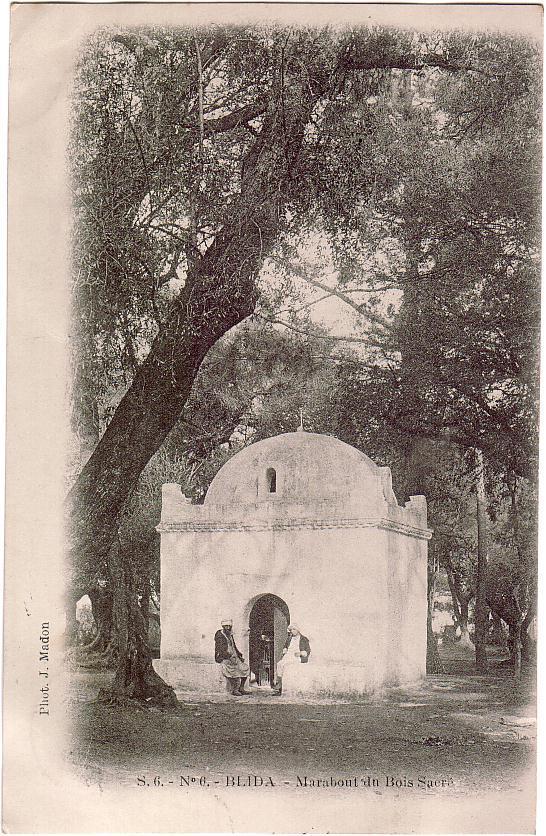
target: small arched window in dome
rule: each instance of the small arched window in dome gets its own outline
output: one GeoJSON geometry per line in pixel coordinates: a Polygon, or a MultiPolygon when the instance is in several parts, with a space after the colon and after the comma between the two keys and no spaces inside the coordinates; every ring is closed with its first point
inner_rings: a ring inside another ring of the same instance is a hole
{"type": "Polygon", "coordinates": [[[277,481],[276,472],[274,468],[268,468],[266,472],[266,479],[267,489],[269,493],[276,493],[277,489],[277,481]]]}

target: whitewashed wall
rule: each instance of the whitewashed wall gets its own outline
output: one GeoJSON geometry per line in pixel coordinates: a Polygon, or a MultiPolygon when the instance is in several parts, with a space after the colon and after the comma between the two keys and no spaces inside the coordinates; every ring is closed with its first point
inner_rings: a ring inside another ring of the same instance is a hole
{"type": "Polygon", "coordinates": [[[416,680],[425,673],[426,639],[426,557],[427,549],[426,506],[422,498],[414,498],[407,508],[399,508],[390,485],[390,473],[338,439],[306,433],[292,433],[254,444],[228,462],[212,483],[204,506],[189,506],[177,486],[165,485],[161,527],[161,659],[155,666],[174,686],[207,689],[222,687],[219,666],[214,664],[214,635],[223,617],[232,617],[237,645],[248,660],[248,619],[253,602],[262,594],[271,593],[283,599],[290,609],[290,618],[310,640],[312,651],[310,664],[288,667],[282,685],[291,693],[365,693],[386,685],[416,680]],[[278,472],[278,493],[270,498],[264,489],[264,473],[272,465],[278,472]]]}

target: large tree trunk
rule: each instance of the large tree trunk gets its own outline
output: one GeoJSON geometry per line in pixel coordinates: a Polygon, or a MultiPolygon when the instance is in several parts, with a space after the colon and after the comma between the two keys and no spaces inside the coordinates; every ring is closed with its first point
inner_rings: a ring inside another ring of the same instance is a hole
{"type": "MultiPolygon", "coordinates": [[[[435,674],[444,673],[444,668],[440,657],[437,638],[433,630],[433,613],[437,574],[439,568],[437,560],[429,550],[427,568],[427,623],[426,674],[435,674]]],[[[420,440],[416,436],[409,434],[406,441],[404,452],[404,477],[401,487],[401,493],[406,496],[422,492],[422,475],[420,471],[419,452],[418,448],[420,440]]],[[[406,290],[404,296],[404,304],[411,304],[406,290]]],[[[404,361],[404,352],[402,351],[402,361],[404,361]]],[[[412,297],[411,303],[415,302],[412,297]]]]}
{"type": "Polygon", "coordinates": [[[477,519],[478,537],[478,550],[476,588],[475,617],[475,654],[477,671],[486,672],[488,668],[487,652],[486,645],[487,640],[489,612],[486,599],[487,563],[487,506],[483,456],[481,450],[476,450],[476,465],[477,469],[476,484],[477,519]]]}
{"type": "MultiPolygon", "coordinates": [[[[296,168],[305,128],[314,105],[322,93],[319,84],[312,91],[308,82],[300,78],[273,103],[265,117],[262,129],[243,163],[241,193],[233,202],[221,230],[205,254],[194,261],[185,286],[100,441],[69,495],[69,522],[70,556],[77,573],[91,577],[98,562],[108,560],[117,531],[121,512],[146,464],[161,445],[181,414],[200,365],[211,346],[226,332],[253,312],[256,300],[255,278],[284,224],[284,205],[297,178],[296,168]]],[[[150,684],[160,679],[149,674],[147,645],[139,631],[142,618],[135,595],[132,601],[125,595],[128,612],[126,651],[120,650],[120,662],[115,687],[132,682],[134,694],[145,693],[144,679],[150,684]]],[[[117,576],[117,618],[123,594],[119,591],[129,573],[126,556],[124,569],[120,572],[115,557],[108,574],[117,576]]]]}
{"type": "Polygon", "coordinates": [[[102,689],[98,696],[99,701],[114,704],[123,704],[129,700],[135,700],[157,704],[167,707],[177,705],[177,700],[174,690],[163,681],[153,668],[151,655],[148,645],[148,627],[138,603],[138,590],[132,565],[129,556],[117,541],[110,551],[110,564],[112,575],[114,604],[113,611],[115,630],[117,635],[119,659],[113,684],[110,690],[102,689]]]}

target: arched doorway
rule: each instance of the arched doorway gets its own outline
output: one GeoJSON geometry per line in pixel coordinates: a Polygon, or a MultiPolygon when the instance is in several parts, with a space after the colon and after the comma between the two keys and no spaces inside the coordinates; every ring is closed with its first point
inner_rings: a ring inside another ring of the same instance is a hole
{"type": "Polygon", "coordinates": [[[271,594],[264,594],[255,601],[249,614],[249,665],[258,685],[274,685],[276,663],[281,657],[283,648],[287,637],[287,629],[290,617],[287,604],[278,596],[271,594]]]}

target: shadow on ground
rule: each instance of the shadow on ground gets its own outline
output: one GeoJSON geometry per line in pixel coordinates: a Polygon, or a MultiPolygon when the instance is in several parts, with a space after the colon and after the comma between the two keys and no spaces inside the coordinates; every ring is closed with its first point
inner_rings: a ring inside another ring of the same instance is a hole
{"type": "Polygon", "coordinates": [[[293,703],[266,694],[228,701],[224,695],[197,700],[193,694],[179,695],[182,703],[176,712],[111,708],[92,702],[99,688],[108,683],[108,673],[76,669],[72,678],[73,721],[69,758],[86,779],[99,783],[112,779],[134,785],[138,776],[178,782],[181,776],[202,778],[221,786],[238,776],[271,777],[276,786],[285,784],[298,788],[300,779],[376,779],[370,790],[380,794],[393,782],[403,791],[405,781],[427,793],[462,794],[527,789],[532,778],[536,732],[534,705],[534,683],[529,676],[516,684],[493,650],[491,671],[486,675],[475,675],[471,651],[455,648],[444,651],[446,675],[428,677],[422,684],[389,690],[369,700],[293,703]]]}

